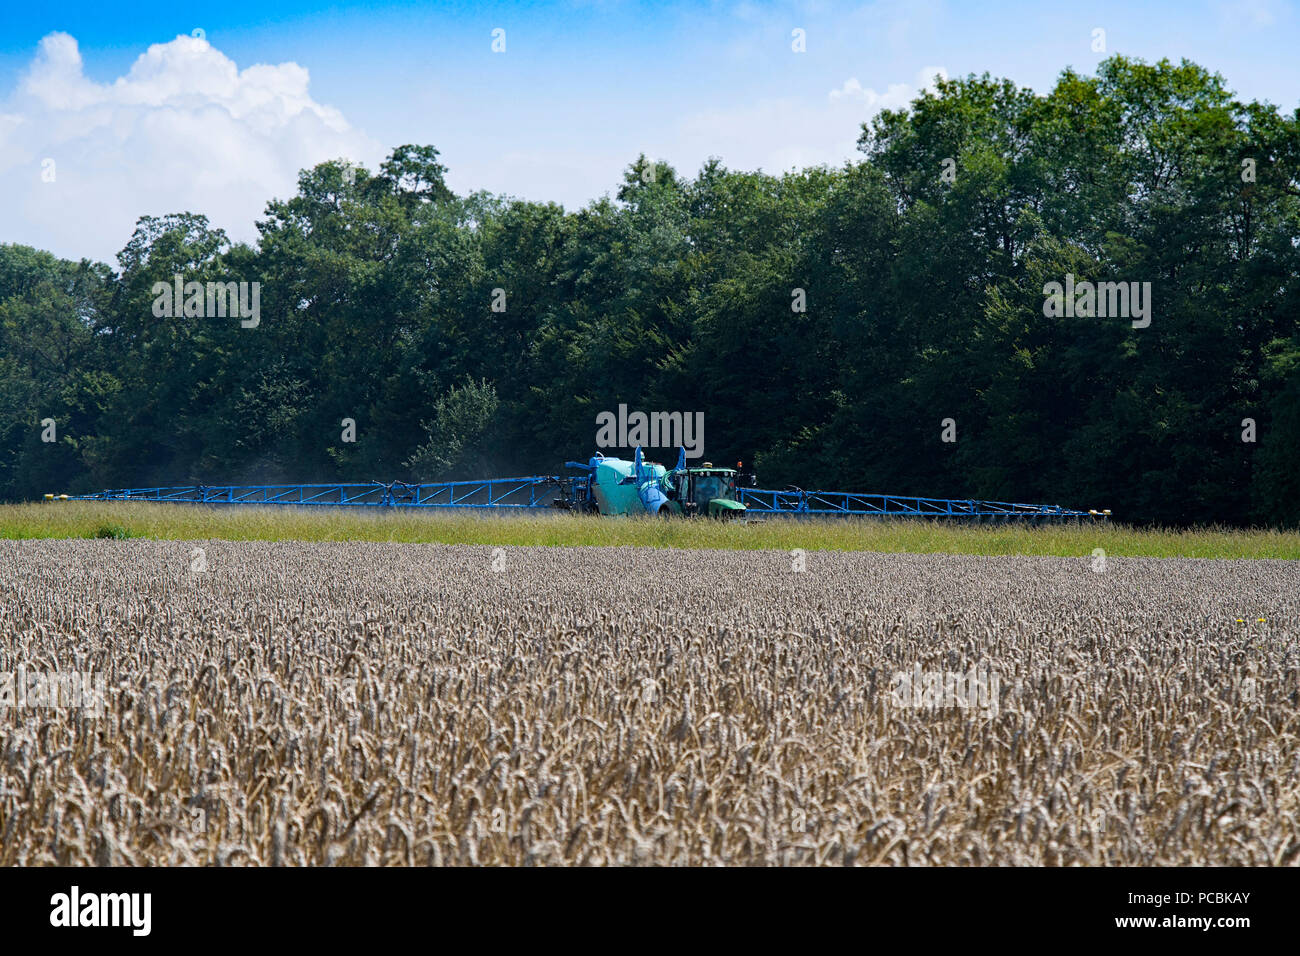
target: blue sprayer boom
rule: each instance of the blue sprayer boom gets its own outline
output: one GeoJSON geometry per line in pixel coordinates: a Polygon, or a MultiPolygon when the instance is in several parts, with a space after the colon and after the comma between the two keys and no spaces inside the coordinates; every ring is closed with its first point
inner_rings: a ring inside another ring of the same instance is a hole
{"type": "Polygon", "coordinates": [[[711,463],[688,467],[681,449],[675,469],[645,461],[639,447],[632,462],[597,454],[586,462],[566,462],[577,474],[413,484],[390,482],[284,485],[208,485],[119,489],[84,495],[46,495],[46,500],[146,501],[225,505],[272,505],[358,507],[449,508],[507,511],[552,508],[612,515],[647,514],[663,517],[700,514],[714,517],[759,516],[864,516],[966,519],[986,521],[1105,519],[1111,512],[1074,510],[1059,506],[966,499],[941,499],[852,492],[759,489],[745,486],[745,475],[736,469],[712,467],[711,463]]]}

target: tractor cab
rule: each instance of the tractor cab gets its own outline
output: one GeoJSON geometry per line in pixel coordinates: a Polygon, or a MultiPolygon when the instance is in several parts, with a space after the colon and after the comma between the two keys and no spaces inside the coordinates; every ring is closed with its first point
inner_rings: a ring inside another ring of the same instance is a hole
{"type": "Polygon", "coordinates": [[[671,498],[684,514],[717,517],[733,517],[744,513],[746,507],[738,499],[736,470],[728,468],[714,468],[711,462],[704,462],[701,467],[676,469],[670,476],[671,498]]]}

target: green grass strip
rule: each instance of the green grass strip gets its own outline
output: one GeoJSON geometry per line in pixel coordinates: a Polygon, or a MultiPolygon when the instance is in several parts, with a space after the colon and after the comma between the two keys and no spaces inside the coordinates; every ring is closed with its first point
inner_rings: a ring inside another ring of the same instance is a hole
{"type": "Polygon", "coordinates": [[[187,540],[277,540],[412,542],[514,546],[599,546],[622,545],[703,549],[821,550],[992,555],[1090,556],[1099,547],[1109,556],[1300,559],[1300,532],[1262,529],[1136,529],[1113,523],[1045,525],[978,525],[899,519],[804,519],[772,518],[746,523],[680,519],[614,518],[556,512],[499,514],[467,511],[187,505],[132,502],[52,502],[0,505],[0,539],[81,538],[187,540]]]}

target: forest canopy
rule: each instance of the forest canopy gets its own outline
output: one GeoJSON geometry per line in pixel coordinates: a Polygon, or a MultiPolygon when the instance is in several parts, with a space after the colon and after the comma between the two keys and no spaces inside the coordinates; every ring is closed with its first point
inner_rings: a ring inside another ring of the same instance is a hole
{"type": "Polygon", "coordinates": [[[558,473],[564,461],[593,453],[597,414],[627,408],[704,413],[708,459],[752,464],[762,485],[1103,506],[1131,522],[1298,524],[1300,510],[1300,112],[1236,99],[1222,78],[1193,64],[1110,58],[1090,77],[1066,70],[1045,96],[988,75],[941,81],[902,110],[881,112],[861,130],[858,161],[779,174],[730,170],[712,159],[692,177],[640,156],[609,196],[579,210],[481,193],[454,195],[434,146],[401,145],[374,171],[335,160],[301,173],[296,195],[268,203],[255,246],[232,242],[200,214],[142,218],[114,264],[66,261],[21,245],[0,245],[0,499],[149,485],[436,479],[558,473]],[[1046,289],[1098,289],[1091,308],[1060,308],[1046,289]],[[210,284],[231,290],[229,308],[212,315],[210,284]],[[233,293],[256,284],[256,315],[233,293]],[[160,286],[183,293],[160,308],[160,286]],[[1140,300],[1148,322],[1127,313],[1140,300]]]}

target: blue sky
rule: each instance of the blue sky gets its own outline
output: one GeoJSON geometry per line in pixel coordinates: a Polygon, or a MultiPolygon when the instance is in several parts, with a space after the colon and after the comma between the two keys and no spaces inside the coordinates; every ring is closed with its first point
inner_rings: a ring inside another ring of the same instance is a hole
{"type": "Polygon", "coordinates": [[[312,4],[292,2],[9,4],[0,11],[0,238],[38,245],[66,256],[109,259],[127,241],[135,216],[187,209],[203,212],[237,238],[254,239],[253,221],[268,199],[291,192],[296,168],[338,155],[374,166],[392,146],[412,141],[439,147],[454,190],[486,189],[575,207],[616,188],[622,168],[643,151],[692,174],[710,154],[737,168],[779,169],[851,159],[860,124],[883,106],[903,105],[936,69],[950,75],[988,72],[1043,91],[1067,65],[1089,73],[1104,55],[1187,58],[1222,73],[1241,97],[1270,100],[1291,112],[1300,104],[1300,12],[1285,0],[1128,4],[995,3],[978,7],[923,0],[873,3],[743,3],[312,4]],[[807,52],[793,53],[791,32],[805,30],[807,52]],[[1105,29],[1106,53],[1092,50],[1094,28],[1105,29]],[[495,28],[505,29],[505,53],[490,49],[495,28]],[[47,160],[56,175],[41,178],[47,160]]]}

